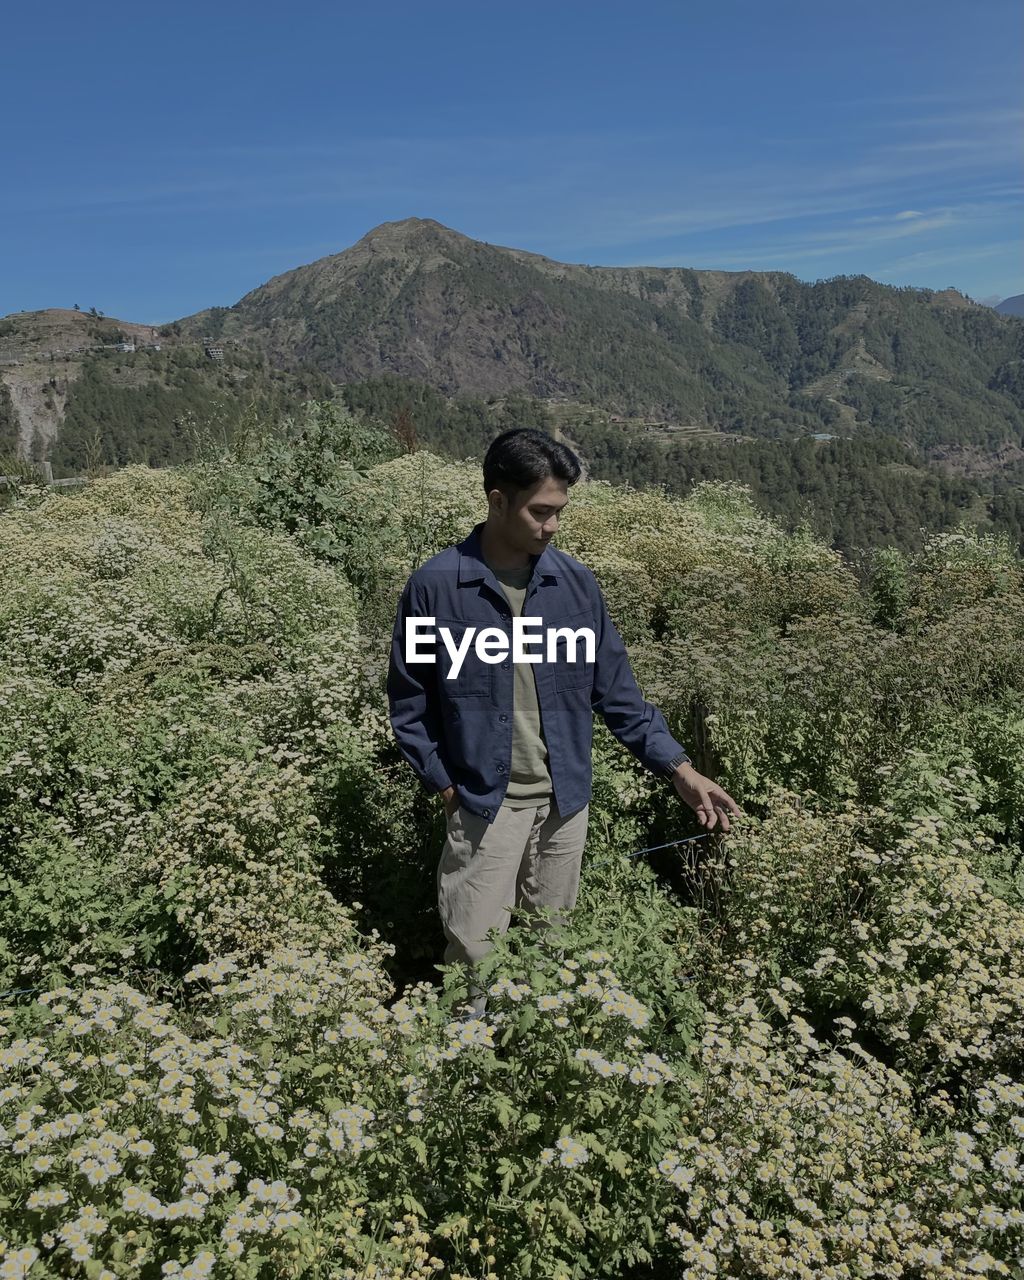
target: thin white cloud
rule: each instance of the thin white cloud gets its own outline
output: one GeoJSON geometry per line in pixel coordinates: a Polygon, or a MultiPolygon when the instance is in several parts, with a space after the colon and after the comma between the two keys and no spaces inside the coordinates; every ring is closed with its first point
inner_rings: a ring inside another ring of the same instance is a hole
{"type": "Polygon", "coordinates": [[[972,111],[958,110],[922,116],[904,118],[899,122],[902,127],[939,128],[954,127],[963,130],[985,130],[1007,126],[1019,128],[1024,120],[1024,109],[1018,106],[1012,107],[991,107],[972,111]]]}
{"type": "MultiPolygon", "coordinates": [[[[913,211],[914,217],[909,219],[898,214],[882,215],[818,231],[806,231],[797,236],[790,232],[778,237],[760,240],[740,249],[731,249],[676,252],[672,255],[642,256],[620,265],[737,267],[744,269],[786,269],[788,265],[834,257],[863,262],[868,255],[876,255],[890,244],[935,233],[957,231],[958,244],[967,236],[988,236],[1006,220],[997,214],[1007,212],[1007,205],[996,211],[986,205],[970,204],[925,212],[913,211]]],[[[947,246],[920,251],[953,257],[957,250],[947,246]]],[[[914,254],[902,260],[910,263],[914,254]]]]}
{"type": "MultiPolygon", "coordinates": [[[[142,210],[173,213],[234,208],[307,207],[402,201],[428,212],[455,199],[483,205],[480,195],[491,185],[474,157],[487,156],[489,171],[500,171],[502,195],[522,225],[514,200],[536,197],[542,208],[527,217],[542,223],[550,209],[546,238],[560,240],[557,224],[575,230],[584,209],[591,243],[608,247],[683,234],[866,211],[896,202],[912,185],[925,189],[938,183],[979,185],[1006,171],[1007,156],[1020,134],[1021,112],[1001,108],[890,119],[885,136],[846,163],[818,163],[812,158],[824,139],[807,138],[792,161],[781,148],[755,163],[729,159],[734,151],[724,144],[719,159],[703,165],[695,182],[687,156],[655,166],[650,162],[653,136],[630,131],[572,131],[509,138],[478,131],[463,136],[416,138],[395,135],[190,148],[191,167],[219,166],[226,160],[251,161],[228,177],[200,172],[179,182],[41,191],[28,186],[22,199],[35,211],[142,210]],[[956,136],[921,137],[956,118],[956,136]]],[[[657,144],[678,155],[679,138],[662,129],[657,144]]]]}
{"type": "Polygon", "coordinates": [[[896,205],[908,223],[922,213],[921,207],[908,201],[929,193],[933,200],[969,190],[978,199],[1019,194],[1020,186],[1007,185],[1008,158],[1021,141],[1024,112],[1001,108],[965,110],[955,117],[948,113],[914,117],[912,127],[896,113],[886,121],[886,138],[864,148],[847,163],[815,163],[807,151],[788,165],[777,159],[757,166],[724,163],[699,178],[673,208],[650,211],[658,195],[639,190],[632,210],[624,207],[604,219],[604,234],[591,242],[604,248],[706,232],[757,227],[790,220],[805,223],[824,216],[865,214],[884,205],[896,205]],[[954,117],[957,123],[957,137],[927,138],[927,128],[949,127],[954,117]]]}
{"type": "Polygon", "coordinates": [[[961,277],[963,263],[984,261],[994,258],[1005,258],[1008,269],[1007,276],[1020,275],[1020,265],[1010,268],[1015,252],[1019,260],[1020,246],[1019,240],[1003,240],[971,246],[958,246],[918,251],[883,264],[872,273],[882,279],[895,275],[901,275],[947,267],[951,279],[961,277]]]}

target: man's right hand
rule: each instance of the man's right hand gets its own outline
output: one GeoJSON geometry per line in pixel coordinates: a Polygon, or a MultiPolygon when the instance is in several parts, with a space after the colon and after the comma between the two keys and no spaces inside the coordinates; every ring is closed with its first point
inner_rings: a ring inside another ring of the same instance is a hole
{"type": "Polygon", "coordinates": [[[454,786],[450,786],[440,793],[444,802],[446,817],[450,819],[458,805],[458,797],[454,786]]]}

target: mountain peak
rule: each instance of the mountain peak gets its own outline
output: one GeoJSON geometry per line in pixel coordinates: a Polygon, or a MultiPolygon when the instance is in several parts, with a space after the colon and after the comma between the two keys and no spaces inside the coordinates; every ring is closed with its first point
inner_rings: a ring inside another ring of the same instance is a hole
{"type": "Polygon", "coordinates": [[[413,230],[424,227],[432,227],[447,231],[452,229],[434,219],[412,216],[402,219],[382,222],[366,234],[386,228],[413,230]]]}
{"type": "Polygon", "coordinates": [[[356,244],[363,244],[383,239],[395,243],[405,241],[423,232],[432,231],[463,240],[469,238],[434,219],[428,218],[410,217],[399,220],[382,222],[366,233],[356,244]]]}
{"type": "Polygon", "coordinates": [[[466,248],[477,243],[469,237],[431,218],[411,217],[399,220],[383,222],[374,227],[348,248],[342,251],[331,260],[351,265],[379,258],[396,258],[409,261],[466,248]]]}

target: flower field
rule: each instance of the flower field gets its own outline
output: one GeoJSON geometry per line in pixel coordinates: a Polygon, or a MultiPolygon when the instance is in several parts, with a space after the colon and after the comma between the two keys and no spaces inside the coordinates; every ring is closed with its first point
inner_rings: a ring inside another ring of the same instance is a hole
{"type": "Polygon", "coordinates": [[[594,568],[644,688],[696,759],[743,807],[731,830],[636,859],[629,854],[697,831],[688,809],[596,723],[591,818],[579,905],[563,932],[515,924],[484,963],[489,1009],[479,1021],[455,1018],[465,975],[435,969],[443,944],[432,898],[444,816],[396,751],[383,684],[396,597],[409,571],[485,516],[479,464],[398,451],[386,436],[322,406],[285,440],[260,439],[181,469],[126,468],[69,494],[25,485],[0,518],[0,1277],[531,1280],[967,1278],[1024,1274],[1024,571],[1008,543],[966,532],[929,537],[916,557],[880,550],[848,564],[806,532],[780,530],[735,485],[703,484],[686,500],[592,483],[573,488],[558,545],[594,568]]]}

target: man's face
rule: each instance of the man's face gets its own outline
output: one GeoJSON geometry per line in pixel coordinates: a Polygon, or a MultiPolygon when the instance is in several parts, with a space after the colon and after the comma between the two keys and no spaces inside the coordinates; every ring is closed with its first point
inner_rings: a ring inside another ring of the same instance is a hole
{"type": "Polygon", "coordinates": [[[537,482],[532,488],[516,493],[510,501],[497,489],[488,496],[497,531],[510,550],[538,556],[558,530],[560,513],[568,502],[568,485],[566,481],[550,477],[537,482]]]}

